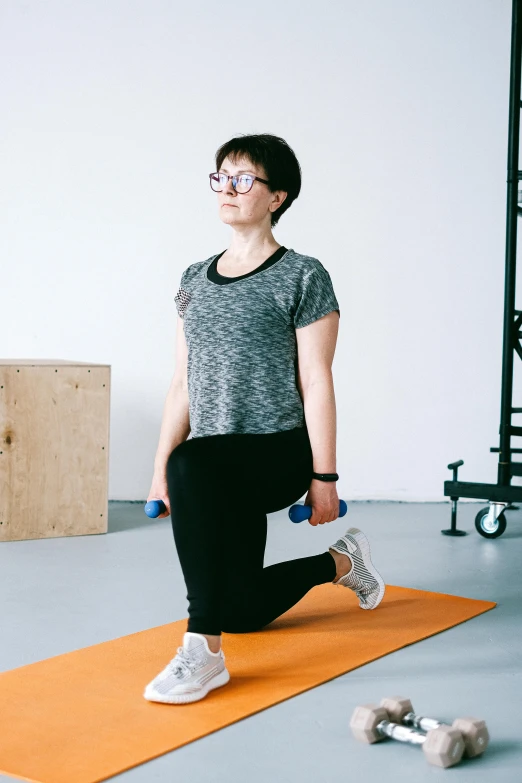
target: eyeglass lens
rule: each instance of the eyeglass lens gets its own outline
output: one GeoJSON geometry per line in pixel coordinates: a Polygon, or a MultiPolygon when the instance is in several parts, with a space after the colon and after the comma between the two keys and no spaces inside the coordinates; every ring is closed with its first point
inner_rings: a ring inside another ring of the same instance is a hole
{"type": "MultiPolygon", "coordinates": [[[[236,177],[235,188],[238,193],[245,193],[249,191],[252,186],[254,179],[248,175],[243,174],[236,177]]],[[[222,190],[226,183],[227,179],[226,175],[218,173],[216,173],[211,176],[210,180],[212,189],[218,192],[222,190]]],[[[232,183],[234,185],[233,180],[232,183]]]]}

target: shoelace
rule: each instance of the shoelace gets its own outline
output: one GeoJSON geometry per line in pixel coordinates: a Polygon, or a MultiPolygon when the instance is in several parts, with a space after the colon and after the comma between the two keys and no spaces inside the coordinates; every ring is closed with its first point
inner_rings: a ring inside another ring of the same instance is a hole
{"type": "Polygon", "coordinates": [[[191,658],[190,654],[182,646],[177,649],[177,654],[173,660],[169,663],[169,667],[174,674],[180,674],[183,676],[186,674],[193,674],[198,662],[191,658]]]}
{"type": "Polygon", "coordinates": [[[372,591],[373,590],[373,586],[365,586],[362,588],[354,591],[359,599],[363,600],[366,604],[366,600],[369,595],[372,591]]]}
{"type": "Polygon", "coordinates": [[[355,574],[351,574],[351,578],[349,581],[350,585],[356,594],[360,599],[364,599],[374,590],[377,583],[375,580],[368,584],[364,582],[355,574]]]}
{"type": "Polygon", "coordinates": [[[357,584],[353,584],[349,585],[354,592],[358,598],[362,603],[367,604],[368,602],[368,598],[372,591],[374,587],[373,585],[363,585],[359,587],[361,584],[360,580],[356,578],[357,584]]]}

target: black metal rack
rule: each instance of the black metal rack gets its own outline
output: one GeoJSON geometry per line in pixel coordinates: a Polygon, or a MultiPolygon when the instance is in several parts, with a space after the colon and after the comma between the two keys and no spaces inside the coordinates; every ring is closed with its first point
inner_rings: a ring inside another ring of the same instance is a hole
{"type": "Polygon", "coordinates": [[[461,460],[450,464],[448,468],[453,471],[453,480],[444,482],[444,494],[452,499],[451,528],[440,531],[446,535],[461,536],[467,533],[457,529],[457,502],[460,497],[483,499],[487,497],[489,505],[478,512],[475,519],[475,528],[485,538],[496,538],[503,534],[506,528],[505,510],[518,508],[512,503],[522,501],[522,486],[511,486],[511,477],[522,476],[522,462],[512,461],[512,454],[522,453],[522,448],[511,448],[512,436],[522,436],[522,427],[512,425],[512,414],[522,412],[522,408],[512,408],[514,350],[522,360],[521,335],[522,311],[515,308],[517,233],[517,221],[522,212],[518,202],[518,183],[522,178],[522,173],[519,169],[519,145],[521,98],[521,60],[522,38],[521,18],[522,0],[513,0],[512,14],[510,84],[507,178],[506,256],[505,271],[502,375],[500,434],[500,447],[491,447],[490,452],[499,452],[498,475],[497,484],[478,483],[458,481],[458,468],[465,463],[461,460]]]}

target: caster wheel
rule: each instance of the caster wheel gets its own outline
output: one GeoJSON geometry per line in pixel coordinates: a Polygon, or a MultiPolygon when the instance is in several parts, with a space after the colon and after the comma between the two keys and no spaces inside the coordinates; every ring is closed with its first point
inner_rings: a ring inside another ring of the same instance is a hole
{"type": "Polygon", "coordinates": [[[505,532],[507,524],[504,512],[501,512],[498,517],[493,523],[489,523],[487,519],[489,515],[489,508],[484,508],[479,511],[475,519],[475,526],[478,533],[484,537],[489,538],[496,538],[500,536],[505,532]]]}

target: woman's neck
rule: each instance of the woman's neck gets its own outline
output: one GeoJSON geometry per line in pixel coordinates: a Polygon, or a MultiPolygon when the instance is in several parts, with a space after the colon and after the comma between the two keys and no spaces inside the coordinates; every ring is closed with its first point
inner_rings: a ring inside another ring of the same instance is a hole
{"type": "Polygon", "coordinates": [[[275,253],[281,246],[275,240],[271,244],[245,249],[244,247],[240,248],[236,248],[232,247],[228,248],[220,258],[226,261],[227,265],[239,268],[244,267],[249,267],[253,264],[261,263],[275,253]]]}

